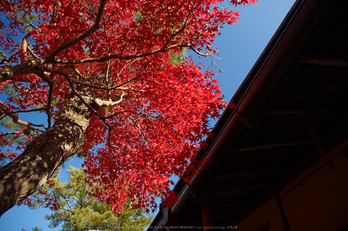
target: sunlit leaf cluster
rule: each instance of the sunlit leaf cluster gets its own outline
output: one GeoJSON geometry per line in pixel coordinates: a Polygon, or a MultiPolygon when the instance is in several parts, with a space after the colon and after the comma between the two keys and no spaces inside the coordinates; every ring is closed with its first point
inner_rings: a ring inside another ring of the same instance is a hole
{"type": "MultiPolygon", "coordinates": [[[[122,0],[118,1],[102,0],[4,0],[0,6],[1,13],[6,16],[6,23],[0,22],[1,75],[0,82],[0,90],[7,95],[7,100],[0,103],[2,119],[24,112],[34,111],[46,114],[48,123],[38,124],[27,123],[18,120],[13,122],[24,126],[17,130],[23,137],[25,129],[28,133],[25,140],[34,142],[36,138],[53,124],[64,112],[65,106],[74,95],[78,95],[92,113],[92,117],[85,132],[79,154],[85,157],[84,166],[89,186],[98,185],[93,195],[110,205],[113,211],[121,210],[126,200],[134,207],[156,207],[155,198],[164,193],[167,204],[175,203],[174,196],[169,189],[171,175],[183,175],[207,136],[211,135],[208,120],[218,118],[225,105],[213,71],[196,66],[191,57],[186,55],[186,50],[191,50],[200,56],[214,55],[213,43],[223,25],[234,23],[238,17],[237,12],[219,7],[219,1],[201,0],[122,0]],[[79,90],[89,88],[90,96],[80,95],[79,90]]],[[[0,145],[8,149],[6,140],[12,140],[3,133],[0,137],[0,145]]],[[[231,5],[241,5],[254,2],[245,0],[231,0],[231,5]]],[[[4,119],[1,125],[8,126],[4,119]]]]}

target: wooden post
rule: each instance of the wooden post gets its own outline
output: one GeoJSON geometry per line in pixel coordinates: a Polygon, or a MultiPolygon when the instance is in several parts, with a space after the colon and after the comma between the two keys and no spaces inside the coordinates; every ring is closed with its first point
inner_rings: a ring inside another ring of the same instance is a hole
{"type": "Polygon", "coordinates": [[[202,213],[203,229],[205,231],[211,231],[211,221],[209,205],[209,195],[207,194],[202,194],[201,199],[201,209],[202,213]]]}
{"type": "MultiPolygon", "coordinates": [[[[302,117],[302,119],[305,125],[313,140],[322,156],[325,156],[327,154],[324,150],[319,140],[319,139],[314,131],[310,125],[305,117],[302,117]]],[[[331,161],[327,163],[327,166],[331,169],[335,168],[334,167],[333,162],[332,163],[331,161]]]]}
{"type": "Polygon", "coordinates": [[[281,217],[283,222],[284,230],[287,231],[291,231],[290,228],[288,220],[284,210],[281,198],[279,194],[275,196],[275,198],[281,217]]]}

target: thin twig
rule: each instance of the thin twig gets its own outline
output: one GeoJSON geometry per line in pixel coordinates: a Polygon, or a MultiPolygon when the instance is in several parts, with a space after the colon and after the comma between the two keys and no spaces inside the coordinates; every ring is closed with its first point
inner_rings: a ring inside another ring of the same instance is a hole
{"type": "Polygon", "coordinates": [[[145,135],[145,133],[136,119],[137,118],[133,118],[132,116],[129,117],[131,120],[137,127],[143,137],[147,142],[148,143],[151,145],[151,144],[145,135]]]}
{"type": "Polygon", "coordinates": [[[184,30],[191,14],[195,4],[196,4],[196,2],[195,0],[190,10],[189,11],[184,23],[182,27],[170,37],[163,47],[164,48],[166,48],[173,39],[180,33],[184,30]]]}
{"type": "Polygon", "coordinates": [[[150,118],[158,118],[163,114],[156,115],[152,115],[139,111],[126,110],[124,111],[118,112],[109,116],[103,118],[107,119],[117,116],[120,114],[124,113],[128,113],[140,115],[143,115],[150,118]]]}

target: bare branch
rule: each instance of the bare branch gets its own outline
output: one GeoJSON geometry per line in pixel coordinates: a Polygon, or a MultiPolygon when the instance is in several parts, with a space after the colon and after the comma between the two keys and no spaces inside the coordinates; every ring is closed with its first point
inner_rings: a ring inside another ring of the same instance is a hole
{"type": "Polygon", "coordinates": [[[13,66],[3,69],[0,72],[0,82],[2,82],[6,81],[10,79],[14,76],[20,74],[24,74],[33,72],[33,68],[42,64],[46,62],[47,60],[44,58],[39,58],[41,59],[30,60],[24,63],[23,63],[13,66]]]}
{"type": "Polygon", "coordinates": [[[39,28],[37,27],[33,24],[33,20],[31,20],[29,24],[32,28],[37,29],[39,28]]]}
{"type": "Polygon", "coordinates": [[[35,59],[38,59],[37,55],[36,55],[30,47],[31,46],[28,46],[28,50],[35,59]]]}
{"type": "Polygon", "coordinates": [[[188,47],[194,51],[196,53],[201,56],[207,57],[208,56],[212,54],[210,52],[204,53],[200,52],[194,48],[190,43],[188,47]]]}
{"type": "Polygon", "coordinates": [[[26,58],[28,58],[27,55],[28,42],[28,38],[30,35],[30,33],[29,33],[25,35],[22,40],[22,44],[21,47],[22,51],[26,58]]]}
{"type": "Polygon", "coordinates": [[[23,133],[21,132],[8,132],[6,133],[0,133],[0,137],[1,136],[13,135],[23,133]]]}
{"type": "MultiPolygon", "coordinates": [[[[114,87],[116,89],[121,89],[120,87],[138,79],[140,79],[139,77],[143,76],[144,75],[155,71],[160,69],[161,68],[162,68],[162,64],[161,67],[144,72],[139,75],[135,76],[135,77],[124,82],[114,87]]],[[[151,80],[142,79],[142,80],[149,81],[151,80]]],[[[140,92],[145,92],[142,90],[140,90],[140,92]]]]}
{"type": "Polygon", "coordinates": [[[124,98],[123,97],[127,95],[127,93],[123,93],[118,101],[115,101],[115,102],[110,99],[111,100],[104,100],[97,98],[94,100],[97,105],[101,107],[113,106],[118,104],[122,102],[123,100],[124,102],[124,98]]]}
{"type": "MultiPolygon", "coordinates": [[[[0,65],[6,63],[4,62],[9,63],[11,59],[11,58],[19,53],[19,51],[15,52],[17,53],[12,54],[9,58],[1,60],[0,65]]],[[[4,55],[3,53],[4,57],[6,57],[5,54],[4,55]]]]}
{"type": "Polygon", "coordinates": [[[145,135],[145,133],[136,119],[137,118],[135,118],[131,116],[129,117],[132,121],[137,127],[140,132],[145,140],[150,144],[150,143],[145,135]]]}
{"type": "MultiPolygon", "coordinates": [[[[0,120],[4,118],[5,116],[9,116],[12,120],[15,123],[26,127],[27,128],[23,130],[26,134],[30,134],[28,132],[32,131],[37,132],[45,132],[41,130],[33,127],[44,127],[46,130],[46,126],[42,124],[43,125],[38,125],[28,122],[19,119],[19,118],[18,114],[14,112],[9,111],[5,106],[1,100],[0,102],[0,109],[5,115],[0,118],[0,120]]],[[[30,110],[33,111],[35,110],[30,110]]]]}

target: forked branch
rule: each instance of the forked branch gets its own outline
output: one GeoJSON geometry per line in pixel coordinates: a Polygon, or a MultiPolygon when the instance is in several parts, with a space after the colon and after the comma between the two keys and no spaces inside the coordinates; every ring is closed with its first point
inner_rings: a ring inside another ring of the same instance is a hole
{"type": "Polygon", "coordinates": [[[94,32],[98,30],[100,28],[100,24],[103,14],[103,13],[107,0],[101,0],[99,7],[99,9],[93,26],[85,32],[82,34],[64,43],[50,53],[46,58],[48,60],[53,60],[56,55],[62,51],[70,47],[80,41],[86,38],[94,32]]]}

